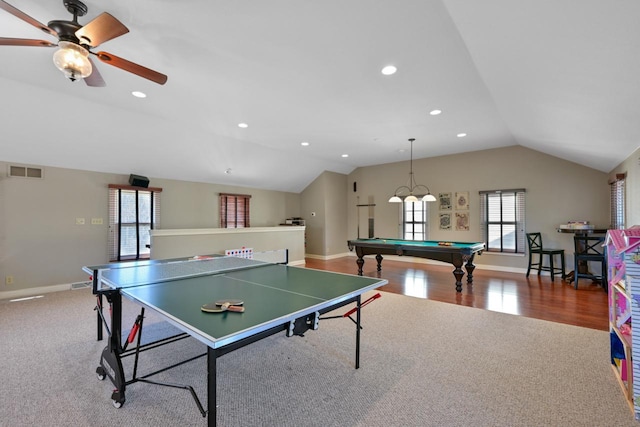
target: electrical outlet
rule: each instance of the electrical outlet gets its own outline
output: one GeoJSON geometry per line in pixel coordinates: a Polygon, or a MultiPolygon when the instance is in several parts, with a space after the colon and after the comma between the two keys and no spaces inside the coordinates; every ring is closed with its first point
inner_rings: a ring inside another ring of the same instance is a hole
{"type": "Polygon", "coordinates": [[[85,225],[85,218],[76,218],[76,225],[85,225]]]}
{"type": "Polygon", "coordinates": [[[91,218],[91,224],[94,225],[102,225],[103,223],[103,218],[91,218]]]}
{"type": "Polygon", "coordinates": [[[6,276],[5,281],[6,284],[8,285],[12,285],[14,283],[14,279],[13,276],[6,276]]]}

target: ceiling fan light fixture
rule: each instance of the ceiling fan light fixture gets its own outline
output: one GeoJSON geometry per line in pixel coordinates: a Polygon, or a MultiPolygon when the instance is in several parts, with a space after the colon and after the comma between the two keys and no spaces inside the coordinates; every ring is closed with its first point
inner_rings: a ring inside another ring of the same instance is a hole
{"type": "Polygon", "coordinates": [[[88,50],[77,44],[65,41],[60,41],[59,44],[60,49],[55,52],[53,56],[53,61],[56,67],[69,79],[73,81],[85,78],[92,74],[92,66],[88,57],[89,53],[88,50]]]}
{"type": "MultiPolygon", "coordinates": [[[[161,73],[104,51],[92,52],[91,50],[104,43],[128,33],[129,29],[116,18],[107,12],[102,12],[90,21],[83,25],[78,22],[78,18],[87,15],[88,7],[80,0],[62,0],[67,11],[73,15],[72,20],[56,19],[50,21],[45,25],[27,14],[11,5],[4,0],[0,0],[0,8],[34,27],[44,31],[58,40],[59,50],[54,54],[53,61],[57,68],[63,72],[65,76],[71,80],[83,79],[89,87],[104,87],[105,83],[100,74],[99,70],[88,56],[89,52],[104,63],[162,85],[167,82],[168,77],[161,73]]],[[[9,46],[27,46],[54,47],[57,43],[33,39],[9,38],[1,37],[0,45],[9,46]]]]}

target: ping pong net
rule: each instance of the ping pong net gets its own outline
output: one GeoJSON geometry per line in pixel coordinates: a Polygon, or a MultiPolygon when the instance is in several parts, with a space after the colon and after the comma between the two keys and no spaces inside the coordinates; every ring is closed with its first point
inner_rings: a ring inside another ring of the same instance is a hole
{"type": "Polygon", "coordinates": [[[194,277],[221,274],[228,272],[260,267],[273,264],[288,264],[288,249],[281,249],[272,251],[254,252],[253,257],[249,259],[240,257],[216,255],[210,256],[197,256],[176,260],[160,261],[144,265],[120,266],[116,268],[106,268],[98,272],[98,290],[127,288],[194,277]]]}

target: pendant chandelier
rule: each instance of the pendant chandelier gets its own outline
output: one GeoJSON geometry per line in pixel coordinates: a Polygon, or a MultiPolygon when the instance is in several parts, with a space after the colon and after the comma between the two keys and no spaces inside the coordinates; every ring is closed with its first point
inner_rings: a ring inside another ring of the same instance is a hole
{"type": "Polygon", "coordinates": [[[414,178],[412,166],[413,148],[414,137],[409,139],[411,145],[410,168],[408,185],[401,186],[396,189],[393,196],[387,201],[391,203],[414,202],[420,201],[429,202],[436,201],[436,198],[431,193],[428,187],[416,183],[414,178]]]}

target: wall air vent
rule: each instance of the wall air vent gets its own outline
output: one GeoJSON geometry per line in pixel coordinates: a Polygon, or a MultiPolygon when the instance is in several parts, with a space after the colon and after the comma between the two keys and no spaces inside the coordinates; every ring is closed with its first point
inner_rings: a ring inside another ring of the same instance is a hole
{"type": "Polygon", "coordinates": [[[17,165],[8,165],[8,176],[11,177],[36,178],[42,179],[44,176],[43,172],[44,172],[42,168],[36,167],[17,165]]]}

